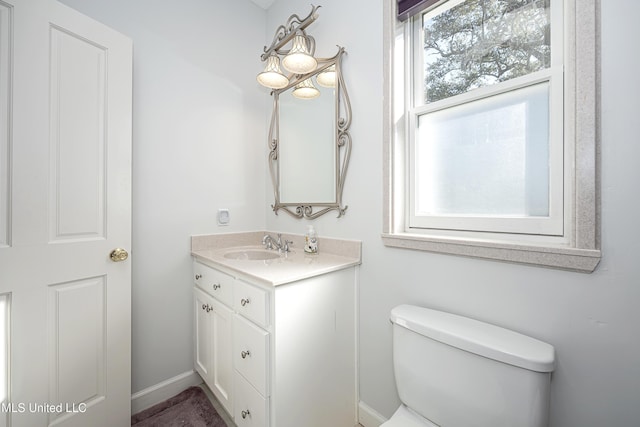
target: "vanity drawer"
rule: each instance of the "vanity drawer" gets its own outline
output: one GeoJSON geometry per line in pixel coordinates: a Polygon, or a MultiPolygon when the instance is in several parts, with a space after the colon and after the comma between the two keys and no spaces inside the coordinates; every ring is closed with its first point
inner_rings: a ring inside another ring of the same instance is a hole
{"type": "Polygon", "coordinates": [[[193,266],[195,283],[199,287],[209,294],[225,304],[232,307],[233,293],[233,287],[234,281],[233,277],[198,262],[194,262],[193,266]]]}
{"type": "Polygon", "coordinates": [[[239,313],[258,324],[266,327],[269,323],[269,295],[267,291],[237,279],[234,289],[234,303],[233,308],[239,313]]]}
{"type": "Polygon", "coordinates": [[[259,393],[265,396],[269,396],[268,383],[269,357],[269,333],[253,324],[239,315],[234,315],[233,353],[234,365],[235,369],[257,389],[259,393]]]}
{"type": "Polygon", "coordinates": [[[235,374],[235,389],[236,395],[234,405],[234,421],[236,426],[241,427],[269,427],[269,399],[264,397],[244,378],[237,371],[235,374]]]}

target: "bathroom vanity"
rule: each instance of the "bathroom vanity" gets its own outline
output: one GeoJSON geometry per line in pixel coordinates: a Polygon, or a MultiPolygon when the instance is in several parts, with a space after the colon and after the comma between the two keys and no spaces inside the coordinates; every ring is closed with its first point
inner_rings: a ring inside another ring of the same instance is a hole
{"type": "Polygon", "coordinates": [[[356,379],[356,309],[357,269],[361,259],[360,242],[320,238],[320,254],[307,256],[303,251],[302,236],[288,235],[282,237],[293,242],[292,252],[282,254],[275,250],[264,250],[260,244],[264,231],[192,237],[195,319],[195,368],[238,426],[280,427],[317,426],[351,427],[357,424],[356,379]]]}

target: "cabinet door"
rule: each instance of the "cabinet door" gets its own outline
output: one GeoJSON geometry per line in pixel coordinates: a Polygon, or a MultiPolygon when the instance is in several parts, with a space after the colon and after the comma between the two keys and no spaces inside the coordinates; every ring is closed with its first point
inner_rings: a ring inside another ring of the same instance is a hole
{"type": "Polygon", "coordinates": [[[210,314],[211,326],[211,342],[212,362],[208,384],[215,395],[229,413],[233,412],[232,390],[233,384],[232,343],[233,314],[232,310],[214,300],[212,302],[213,310],[210,314]]]}
{"type": "Polygon", "coordinates": [[[197,288],[194,288],[195,318],[195,369],[202,377],[205,382],[209,385],[211,374],[211,351],[212,335],[210,317],[213,299],[197,288]]]}

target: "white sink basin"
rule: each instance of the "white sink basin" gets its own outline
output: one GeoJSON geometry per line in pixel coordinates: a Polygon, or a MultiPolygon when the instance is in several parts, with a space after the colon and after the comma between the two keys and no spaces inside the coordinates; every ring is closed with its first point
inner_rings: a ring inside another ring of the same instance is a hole
{"type": "Polygon", "coordinates": [[[226,253],[223,256],[228,259],[243,260],[267,260],[279,258],[280,256],[278,252],[256,249],[243,249],[241,250],[233,250],[226,253]]]}

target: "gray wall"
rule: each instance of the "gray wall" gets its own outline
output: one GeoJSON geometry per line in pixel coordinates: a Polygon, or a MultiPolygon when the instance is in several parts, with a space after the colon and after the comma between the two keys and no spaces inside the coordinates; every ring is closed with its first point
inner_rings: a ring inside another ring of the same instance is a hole
{"type": "MultiPolygon", "coordinates": [[[[498,324],[549,342],[557,348],[558,366],[552,382],[551,427],[637,426],[640,419],[640,310],[636,309],[640,299],[640,227],[637,222],[640,145],[640,85],[637,78],[640,60],[634,47],[640,36],[640,26],[634,21],[640,14],[640,4],[626,0],[602,0],[602,263],[591,275],[383,247],[382,242],[382,0],[323,0],[319,20],[310,27],[320,56],[333,55],[336,43],[347,48],[344,69],[353,108],[353,152],[343,199],[350,206],[344,219],[330,214],[314,222],[320,235],[363,240],[360,294],[360,399],[385,416],[390,416],[398,405],[392,370],[389,310],[398,303],[409,303],[438,308],[498,324]]],[[[190,0],[177,3],[146,0],[67,0],[63,1],[134,38],[134,271],[133,392],[192,369],[188,235],[264,228],[303,234],[307,222],[271,213],[272,192],[266,168],[266,125],[270,104],[267,91],[254,84],[263,45],[270,43],[275,29],[293,13],[305,16],[311,8],[305,0],[278,0],[266,14],[248,1],[190,0]],[[225,228],[215,226],[215,211],[222,206],[232,210],[232,226],[225,228]]]]}
{"type": "MultiPolygon", "coordinates": [[[[343,200],[349,207],[345,217],[337,219],[331,214],[315,222],[319,234],[363,240],[363,261],[360,280],[360,395],[362,401],[388,418],[398,405],[392,372],[390,310],[395,304],[408,303],[433,307],[501,325],[541,339],[555,345],[558,365],[552,381],[551,427],[569,427],[636,426],[640,424],[640,264],[637,259],[640,248],[640,226],[638,222],[640,170],[636,163],[640,157],[640,87],[637,76],[640,60],[632,47],[640,37],[640,27],[636,21],[640,8],[637,2],[618,0],[602,0],[602,263],[591,275],[384,247],[381,242],[382,216],[382,0],[323,0],[319,20],[308,29],[317,40],[319,56],[333,54],[336,43],[345,46],[348,52],[344,67],[353,106],[353,153],[343,200]]],[[[307,14],[310,5],[300,0],[278,0],[267,14],[267,31],[274,28],[292,13],[307,14]]],[[[305,223],[282,214],[276,216],[267,209],[267,228],[303,233],[305,223]]]]}

